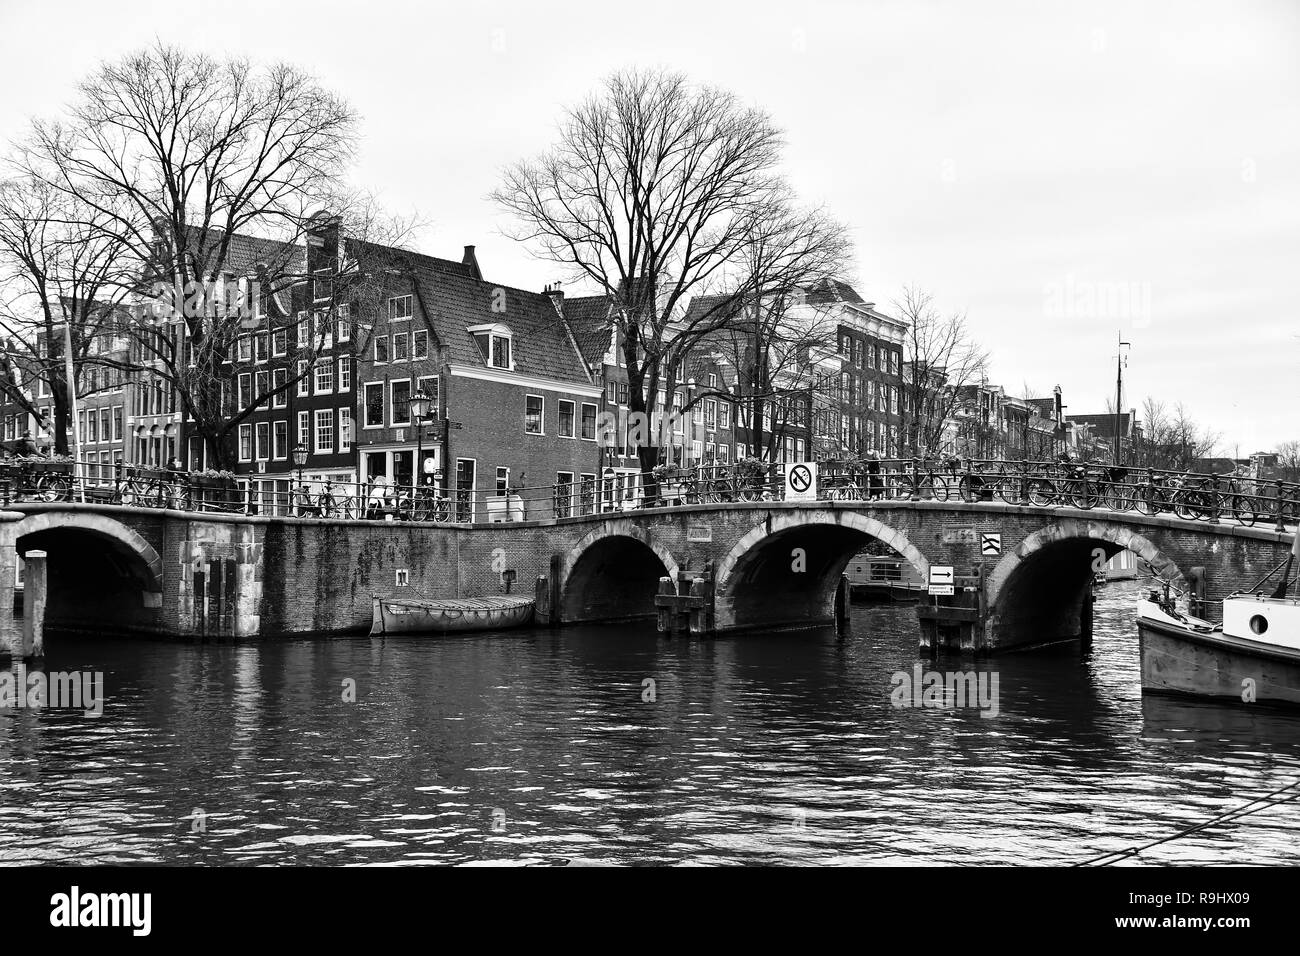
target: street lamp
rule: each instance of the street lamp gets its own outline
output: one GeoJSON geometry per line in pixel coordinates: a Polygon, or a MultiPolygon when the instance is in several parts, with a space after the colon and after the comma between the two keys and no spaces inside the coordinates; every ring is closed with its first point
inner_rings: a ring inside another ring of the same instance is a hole
{"type": "Polygon", "coordinates": [[[302,443],[297,443],[292,450],[292,456],[295,466],[298,471],[299,485],[302,486],[303,482],[303,470],[307,461],[309,451],[306,445],[302,443]]]}
{"type": "Polygon", "coordinates": [[[415,466],[413,470],[413,483],[423,483],[420,477],[424,470],[422,438],[425,420],[433,403],[432,397],[421,388],[411,395],[409,403],[414,425],[417,435],[417,454],[415,466]]]}

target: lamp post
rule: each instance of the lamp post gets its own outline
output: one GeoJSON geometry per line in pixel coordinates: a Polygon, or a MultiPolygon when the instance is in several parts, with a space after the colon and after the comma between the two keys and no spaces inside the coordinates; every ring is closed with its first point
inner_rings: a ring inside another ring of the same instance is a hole
{"type": "Polygon", "coordinates": [[[417,437],[417,454],[413,471],[412,484],[423,484],[421,477],[424,471],[423,452],[423,431],[426,417],[432,404],[432,397],[422,389],[413,393],[410,399],[410,408],[417,437]]]}
{"type": "Polygon", "coordinates": [[[299,443],[292,448],[292,457],[296,468],[298,472],[299,484],[301,487],[303,483],[303,473],[308,455],[308,449],[305,444],[299,443]]]}

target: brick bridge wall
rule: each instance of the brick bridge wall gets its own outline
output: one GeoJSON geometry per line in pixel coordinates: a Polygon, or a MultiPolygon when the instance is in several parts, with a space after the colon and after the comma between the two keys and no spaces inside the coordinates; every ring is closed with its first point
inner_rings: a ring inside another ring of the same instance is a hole
{"type": "MultiPolygon", "coordinates": [[[[834,587],[851,557],[874,537],[896,550],[924,575],[930,564],[953,564],[961,574],[984,562],[989,617],[982,647],[994,649],[1077,634],[1095,547],[1109,555],[1127,546],[1182,586],[1202,567],[1209,601],[1253,583],[1283,560],[1292,537],[1270,530],[1138,515],[990,503],[924,502],[696,505],[677,509],[466,528],[423,524],[193,515],[144,509],[70,504],[19,505],[0,515],[0,592],[13,580],[13,552],[39,547],[50,553],[50,622],[191,636],[256,636],[364,632],[370,623],[371,596],[468,597],[503,593],[502,570],[516,571],[514,592],[532,594],[535,577],[549,573],[553,555],[558,559],[563,622],[619,619],[649,614],[658,577],[715,565],[718,630],[824,622],[830,618],[834,587]],[[981,559],[978,544],[944,542],[954,528],[1001,533],[1002,557],[981,559]],[[406,571],[410,585],[396,584],[398,571],[406,571]]],[[[14,623],[0,614],[6,634],[14,623]]]]}

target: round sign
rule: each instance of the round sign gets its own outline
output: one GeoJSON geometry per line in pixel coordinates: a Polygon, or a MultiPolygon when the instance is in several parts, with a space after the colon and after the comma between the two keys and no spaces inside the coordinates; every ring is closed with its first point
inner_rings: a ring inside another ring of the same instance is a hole
{"type": "Polygon", "coordinates": [[[788,478],[791,488],[795,491],[801,493],[807,491],[810,487],[812,483],[812,476],[810,470],[806,465],[800,464],[792,466],[788,478]]]}

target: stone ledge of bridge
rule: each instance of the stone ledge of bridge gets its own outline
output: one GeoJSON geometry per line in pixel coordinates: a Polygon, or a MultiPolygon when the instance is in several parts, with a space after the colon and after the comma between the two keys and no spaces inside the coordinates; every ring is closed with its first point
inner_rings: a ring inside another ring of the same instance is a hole
{"type": "Polygon", "coordinates": [[[401,527],[458,531],[552,528],[606,521],[724,511],[905,511],[1015,515],[1097,521],[1178,530],[1288,544],[1296,532],[1242,525],[1229,517],[1214,523],[1164,514],[1149,516],[1134,512],[1014,503],[886,499],[875,501],[822,500],[810,502],[722,502],[612,511],[566,517],[504,522],[479,522],[389,521],[381,519],[248,515],[225,512],[200,512],[87,502],[15,502],[5,506],[11,515],[59,511],[170,517],[182,521],[261,525],[401,527]]]}

